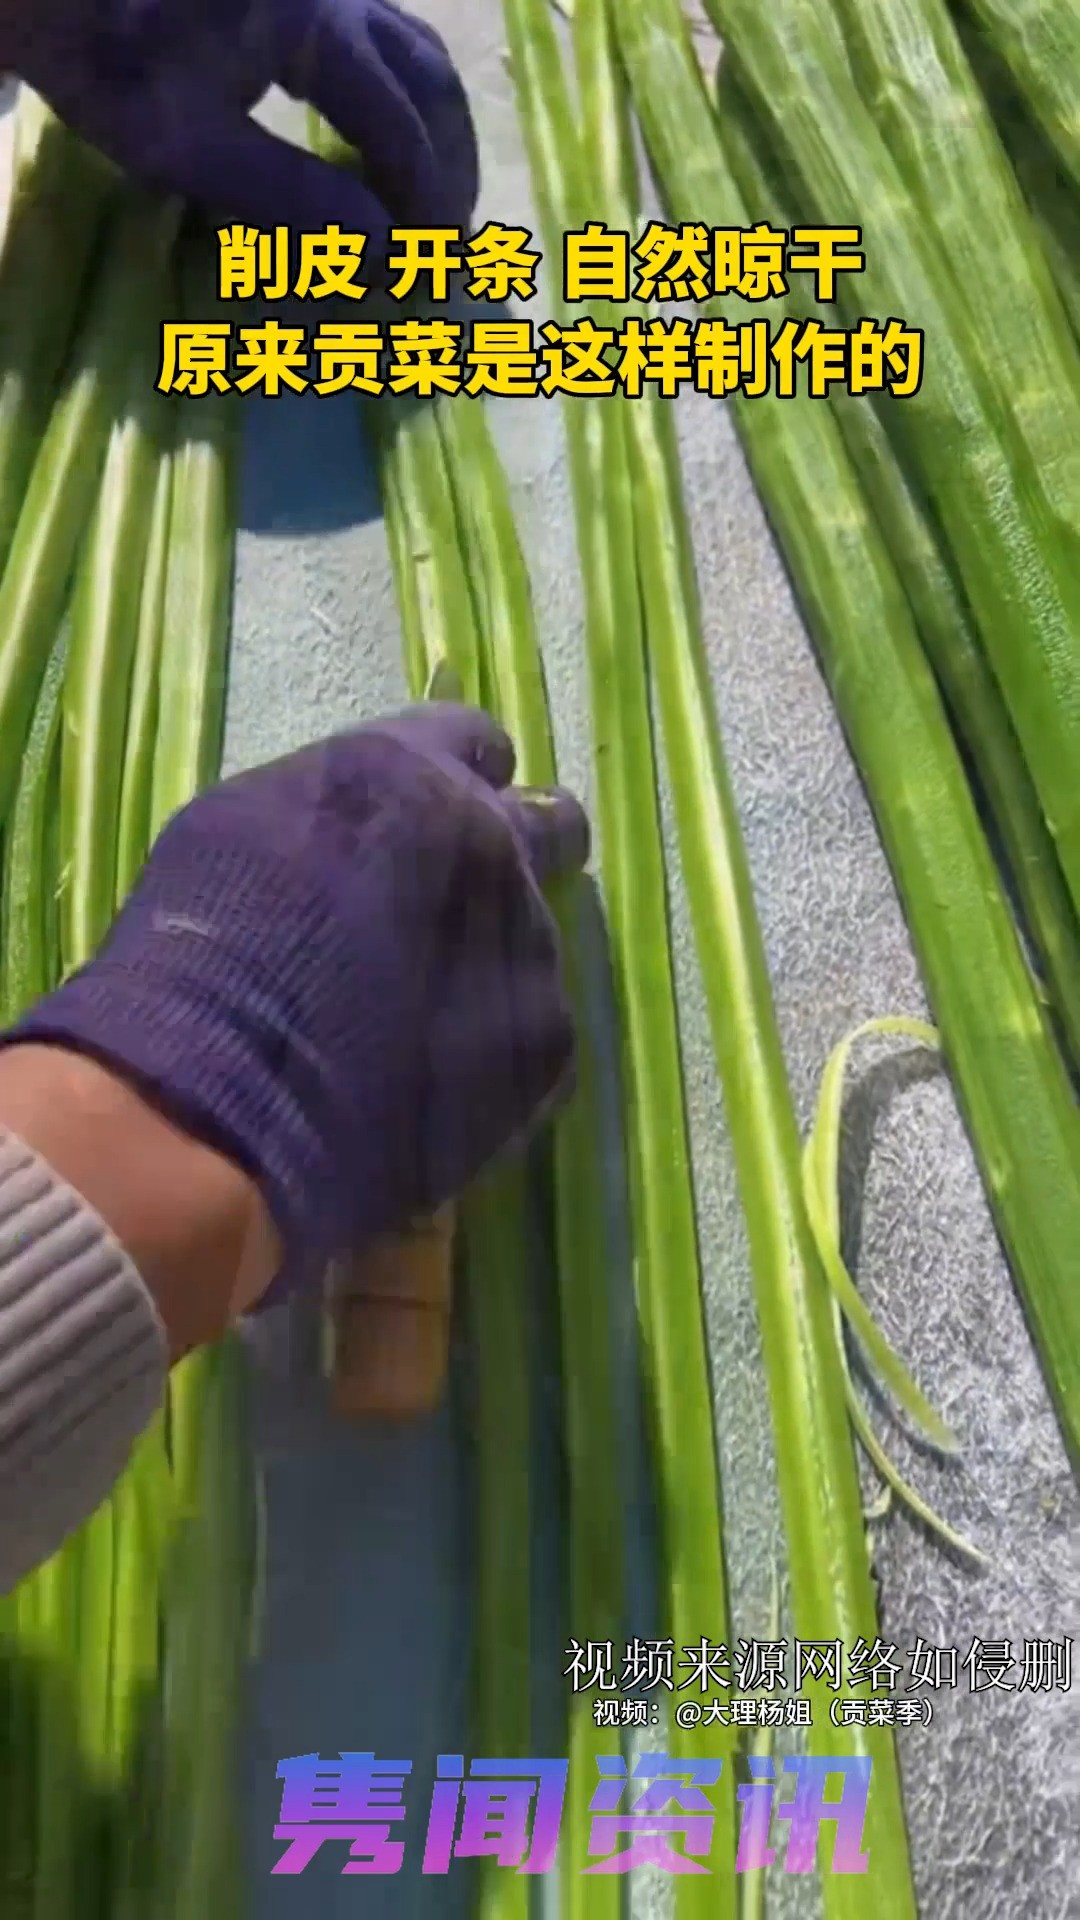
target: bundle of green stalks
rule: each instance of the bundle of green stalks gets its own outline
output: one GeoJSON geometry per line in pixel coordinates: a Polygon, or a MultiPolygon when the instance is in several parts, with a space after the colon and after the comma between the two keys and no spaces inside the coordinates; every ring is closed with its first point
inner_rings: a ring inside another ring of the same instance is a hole
{"type": "Polygon", "coordinates": [[[865,239],[863,272],[840,275],[839,302],[849,320],[864,312],[898,316],[925,331],[922,385],[894,410],[895,433],[916,480],[940,522],[1035,785],[1074,906],[1080,904],[1080,660],[1077,645],[1080,615],[1080,356],[1034,227],[943,0],[921,0],[901,12],[879,0],[784,0],[764,12],[746,0],[710,0],[709,13],[755,106],[768,115],[799,200],[823,223],[861,225],[865,239]]]}
{"type": "MultiPolygon", "coordinates": [[[[678,847],[700,957],[749,1232],[771,1396],[795,1629],[801,1636],[853,1640],[876,1632],[875,1605],[829,1285],[819,1262],[803,1198],[799,1138],[783,1063],[742,841],[714,717],[671,415],[659,401],[566,407],[572,471],[578,462],[578,527],[586,590],[615,608],[607,655],[599,655],[597,629],[589,635],[596,676],[595,713],[611,709],[611,688],[638,685],[637,712],[648,714],[647,662],[654,682],[672,786],[678,847]],[[603,572],[596,558],[611,541],[603,572]]],[[[580,104],[575,112],[551,24],[543,6],[516,0],[506,7],[510,58],[548,251],[558,257],[557,234],[595,218],[618,230],[634,230],[638,211],[627,106],[613,42],[613,20],[602,0],[577,0],[572,17],[580,104]],[[567,127],[581,125],[581,144],[569,141],[567,127]]],[[[709,1404],[685,1393],[685,1347],[671,1373],[650,1374],[670,1586],[668,1632],[684,1643],[692,1612],[723,1639],[728,1631],[718,1530],[711,1564],[704,1558],[697,1517],[717,1504],[709,1404]],[[701,1438],[693,1471],[678,1475],[671,1439],[700,1405],[701,1438]],[[679,1519],[696,1530],[696,1579],[679,1562],[679,1519]]],[[[868,1829],[875,1909],[899,1915],[915,1910],[892,1738],[850,1731],[843,1751],[872,1754],[875,1763],[868,1829]]],[[[675,1896],[679,1910],[734,1909],[731,1809],[721,1795],[711,1883],[680,1879],[675,1896]]],[[[652,797],[656,777],[626,693],[616,709],[609,758],[652,797]]],[[[736,1757],[715,1731],[690,1737],[673,1728],[668,1740],[676,1754],[736,1757]]],[[[854,1912],[867,1893],[834,1880],[825,1889],[830,1913],[854,1912]]],[[[687,1316],[698,1278],[684,1248],[682,1274],[668,1258],[663,1287],[686,1286],[687,1316]]],[[[644,1008],[638,1030],[639,1056],[647,1068],[657,1038],[644,1008]]],[[[622,823],[617,805],[601,822],[602,861],[622,823]]],[[[737,1892],[746,1901],[759,1895],[745,1880],[737,1892]]],[[[621,929],[629,948],[637,916],[621,929]]]]}
{"type": "MultiPolygon", "coordinates": [[[[839,319],[896,315],[926,333],[923,384],[909,399],[733,397],[735,422],[874,809],[937,1024],[882,1023],[942,1046],[1066,1440],[1080,1456],[1080,922],[1080,381],[1075,66],[1066,0],[1035,9],[974,0],[959,27],[942,0],[708,0],[726,61],[711,92],[680,0],[574,0],[571,73],[547,0],[503,0],[511,72],[549,261],[569,227],[639,228],[633,112],[670,218],[720,229],[812,222],[861,226],[866,271],[838,277],[839,319]]],[[[772,1420],[792,1628],[803,1640],[873,1643],[878,1625],[854,1439],[918,1511],[852,1396],[844,1321],[889,1391],[941,1450],[957,1444],[870,1320],[839,1255],[833,1164],[846,1042],[830,1061],[820,1123],[801,1145],[710,678],[672,412],[649,391],[641,401],[565,401],[594,747],[598,868],[619,1024],[637,1305],[661,1530],[663,1630],[677,1648],[738,1638],[730,1610],[659,797],[664,768],[746,1221],[772,1420]]],[[[214,311],[213,271],[181,208],[127,190],[29,96],[21,108],[15,200],[0,264],[0,1013],[8,1020],[96,949],[165,817],[218,769],[230,619],[235,423],[228,399],[169,401],[153,391],[161,319],[214,311]]],[[[241,1904],[231,1769],[251,1634],[255,1544],[242,1363],[232,1342],[184,1363],[116,1493],[59,1555],[0,1605],[3,1784],[0,1920],[198,1920],[241,1904]]],[[[580,1038],[579,1091],[530,1161],[481,1179],[459,1211],[477,1513],[475,1751],[524,1759],[539,1745],[531,1711],[536,1565],[532,1261],[550,1205],[557,1276],[568,1532],[568,1635],[617,1646],[628,1628],[627,1565],[598,1084],[584,956],[585,882],[553,891],[580,1038]]],[[[514,737],[520,780],[545,786],[557,771],[537,624],[508,484],[483,403],[463,398],[429,407],[372,406],[409,689],[421,698],[444,666],[514,737]]],[[[870,1874],[822,1879],[829,1920],[909,1920],[916,1908],[896,1753],[890,1730],[852,1724],[829,1734],[831,1751],[874,1760],[866,1836],[870,1874]]],[[[666,1726],[663,1743],[679,1760],[722,1759],[710,1874],[674,1880],[677,1920],[761,1912],[760,1875],[735,1876],[738,1734],[666,1726]]],[[[583,1876],[597,1766],[619,1737],[596,1726],[588,1693],[570,1706],[561,1904],[568,1920],[617,1920],[621,1878],[583,1876]]],[[[758,303],[727,295],[709,310],[728,320],[837,319],[795,280],[789,296],[758,303]]],[[[482,1862],[475,1909],[487,1920],[528,1920],[529,1880],[482,1862]]],[[[313,144],[345,165],[358,161],[315,124],[313,144]]]]}
{"type": "MultiPolygon", "coordinates": [[[[536,1563],[530,1480],[536,1421],[530,1402],[530,1269],[547,1196],[551,1195],[561,1351],[568,1542],[567,1620],[581,1643],[617,1642],[626,1629],[625,1554],[609,1294],[610,1248],[599,1165],[601,1131],[590,1013],[585,989],[581,885],[566,881],[552,888],[551,902],[561,929],[565,977],[580,1034],[576,1093],[531,1164],[485,1177],[466,1197],[461,1213],[461,1249],[473,1370],[470,1423],[475,1467],[477,1557],[474,1590],[474,1733],[478,1751],[525,1759],[534,1745],[530,1707],[531,1619],[536,1563]]],[[[367,420],[378,447],[386,526],[401,617],[407,683],[417,698],[442,661],[452,665],[465,697],[498,717],[516,744],[517,779],[533,787],[551,785],[558,771],[528,570],[516,528],[507,480],[482,402],[461,398],[446,406],[369,406],[367,420]]],[[[588,1695],[571,1704],[567,1727],[570,1780],[561,1861],[566,1914],[615,1919],[621,1898],[617,1883],[580,1880],[588,1858],[588,1802],[599,1756],[610,1753],[619,1736],[597,1728],[588,1695]]],[[[530,1905],[527,1883],[485,1864],[478,1876],[476,1910],[490,1920],[524,1920],[530,1905]]],[[[317,122],[310,131],[316,149],[340,162],[341,148],[317,122]]]]}
{"type": "MultiPolygon", "coordinates": [[[[162,322],[182,314],[204,320],[216,293],[206,238],[185,232],[179,207],[127,191],[33,99],[21,101],[14,206],[0,263],[4,337],[0,397],[0,799],[4,852],[0,993],[6,1022],[96,950],[166,817],[218,770],[234,542],[232,408],[219,398],[176,403],[155,392],[162,322]]],[[[111,1498],[60,1552],[2,1603],[4,1842],[0,1850],[0,1912],[14,1920],[177,1920],[237,1906],[235,1743],[251,1629],[254,1513],[240,1355],[230,1341],[174,1370],[165,1411],[143,1437],[111,1498]]]]}

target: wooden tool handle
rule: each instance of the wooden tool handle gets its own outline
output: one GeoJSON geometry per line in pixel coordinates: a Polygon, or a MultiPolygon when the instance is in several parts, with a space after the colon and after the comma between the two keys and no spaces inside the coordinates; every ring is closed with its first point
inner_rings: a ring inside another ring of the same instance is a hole
{"type": "Polygon", "coordinates": [[[447,1373],[452,1292],[453,1207],[447,1207],[431,1220],[415,1223],[409,1231],[372,1242],[361,1255],[336,1264],[327,1280],[332,1344],[330,1372],[333,1407],[344,1418],[402,1418],[432,1410],[440,1396],[447,1373]]]}

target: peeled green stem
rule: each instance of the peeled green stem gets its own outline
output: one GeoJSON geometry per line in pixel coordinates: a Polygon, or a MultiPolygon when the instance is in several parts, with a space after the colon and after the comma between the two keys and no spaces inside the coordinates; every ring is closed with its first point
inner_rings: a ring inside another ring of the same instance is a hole
{"type": "MultiPolygon", "coordinates": [[[[476,1366],[472,1402],[477,1542],[473,1633],[474,1736],[477,1752],[522,1760],[530,1753],[531,1705],[531,1560],[530,1467],[532,1397],[528,1314],[529,1216],[526,1170],[519,1167],[479,1179],[461,1206],[461,1232],[466,1256],[469,1339],[476,1366]]],[[[489,1860],[480,1862],[477,1914],[484,1920],[529,1920],[529,1890],[525,1881],[489,1860]]]]}
{"type": "MultiPolygon", "coordinates": [[[[888,437],[898,402],[880,402],[834,387],[828,399],[864,493],[908,596],[923,645],[942,688],[1000,839],[1070,1057],[1080,1066],[1080,928],[1033,783],[961,591],[931,519],[907,479],[888,437]]],[[[743,202],[759,218],[787,231],[803,210],[792,208],[775,162],[775,141],[765,115],[756,112],[726,61],[718,75],[716,96],[720,138],[743,202]]],[[[785,308],[800,319],[811,318],[836,326],[836,314],[813,301],[808,282],[793,274],[785,308]]]]}
{"type": "MultiPolygon", "coordinates": [[[[255,1553],[255,1497],[246,1412],[246,1356],[232,1337],[183,1361],[171,1374],[166,1427],[178,1521],[165,1568],[164,1765],[153,1873],[154,1896],[143,1905],[144,1920],[199,1920],[238,1903],[237,1737],[250,1650],[255,1553]]],[[[148,820],[151,838],[170,814],[219,773],[235,543],[236,454],[239,423],[230,395],[184,402],[178,421],[171,487],[167,575],[160,638],[158,716],[148,820]]],[[[213,252],[202,234],[193,231],[181,253],[182,311],[193,320],[212,316],[216,303],[213,252]]]]}
{"type": "MultiPolygon", "coordinates": [[[[945,0],[908,0],[901,12],[890,0],[833,0],[848,45],[855,83],[900,170],[904,186],[932,232],[973,323],[968,352],[985,367],[1031,456],[1053,521],[1080,537],[1080,355],[1023,195],[945,0]]],[[[847,290],[862,313],[862,290],[847,290]]],[[[874,231],[868,228],[867,246],[876,250],[874,231]]]]}
{"type": "Polygon", "coordinates": [[[159,473],[165,461],[173,408],[154,388],[162,319],[173,309],[172,276],[148,271],[144,299],[144,326],[115,402],[113,423],[98,500],[80,562],[74,590],[64,695],[60,823],[64,880],[61,895],[62,960],[65,973],[86,962],[96,950],[112,922],[117,894],[117,856],[128,706],[146,582],[151,537],[159,473]]]}
{"type": "Polygon", "coordinates": [[[64,649],[58,646],[47,664],[28,740],[4,849],[3,905],[0,917],[2,936],[0,1019],[7,1027],[55,984],[58,970],[55,906],[59,851],[56,829],[64,649]]]}
{"type": "MultiPolygon", "coordinates": [[[[21,1885],[23,1903],[13,1908],[35,1920],[68,1920],[74,1909],[79,1838],[87,1806],[79,1755],[77,1687],[81,1624],[79,1610],[82,1538],[79,1534],[20,1586],[14,1597],[9,1706],[14,1718],[11,1779],[5,1798],[5,1818],[19,1825],[3,1855],[8,1894],[21,1885]]],[[[57,967],[56,925],[51,906],[57,878],[56,805],[58,791],[62,649],[50,658],[36,704],[5,846],[3,915],[3,1018],[10,1021],[55,984],[57,967]]],[[[90,1886],[97,1882],[90,1862],[90,1886]]]]}
{"type": "Polygon", "coordinates": [[[483,656],[473,584],[460,544],[460,530],[433,407],[425,406],[402,412],[385,438],[382,469],[392,511],[388,516],[406,639],[406,665],[413,696],[419,698],[430,670],[437,660],[447,660],[458,673],[469,701],[483,705],[483,656]]]}
{"type": "MultiPolygon", "coordinates": [[[[607,1278],[610,1261],[598,1151],[601,1131],[590,1015],[581,975],[580,882],[558,888],[552,899],[560,925],[563,968],[578,1035],[576,1093],[555,1121],[553,1142],[554,1196],[568,1502],[570,1631],[580,1642],[617,1642],[625,1627],[625,1548],[612,1359],[612,1330],[607,1278]]],[[[438,410],[437,418],[474,576],[489,661],[493,710],[516,742],[518,779],[530,786],[549,786],[557,779],[554,747],[530,582],[514,520],[507,482],[483,404],[466,398],[438,410]]],[[[590,1827],[587,1786],[598,1777],[596,1759],[611,1750],[613,1735],[596,1725],[587,1694],[571,1698],[567,1739],[571,1786],[565,1815],[561,1896],[566,1920],[617,1920],[621,1893],[615,1881],[583,1881],[590,1827]]]]}
{"type": "Polygon", "coordinates": [[[35,462],[0,586],[0,821],[11,803],[34,703],[48,656],[60,627],[78,550],[93,509],[114,416],[118,384],[144,333],[146,277],[166,259],[175,234],[177,209],[133,196],[122,204],[107,238],[90,301],[68,371],[35,462]]]}
{"type": "Polygon", "coordinates": [[[964,0],[971,15],[1008,68],[1033,117],[1040,124],[1071,179],[1074,191],[1080,191],[1080,18],[1070,0],[964,0]]]}

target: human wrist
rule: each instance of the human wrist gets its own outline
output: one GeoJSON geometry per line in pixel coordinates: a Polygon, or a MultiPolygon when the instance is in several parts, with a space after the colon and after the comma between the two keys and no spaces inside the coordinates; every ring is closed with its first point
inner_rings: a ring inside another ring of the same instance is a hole
{"type": "Polygon", "coordinates": [[[265,1292],[282,1260],[281,1246],[256,1182],[227,1156],[184,1131],[115,1070],[64,1046],[27,1041],[0,1050],[0,1127],[18,1136],[92,1207],[128,1255],[152,1297],[166,1331],[172,1361],[219,1336],[265,1292]]]}

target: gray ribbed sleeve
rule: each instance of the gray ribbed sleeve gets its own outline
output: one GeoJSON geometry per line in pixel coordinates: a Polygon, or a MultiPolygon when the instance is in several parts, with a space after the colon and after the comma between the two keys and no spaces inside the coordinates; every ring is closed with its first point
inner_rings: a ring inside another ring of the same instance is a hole
{"type": "Polygon", "coordinates": [[[129,1258],[89,1205],[22,1142],[0,1130],[0,1592],[6,1592],[53,1551],[100,1504],[123,1469],[133,1443],[162,1401],[168,1365],[165,1333],[152,1298],[129,1258]]]}

